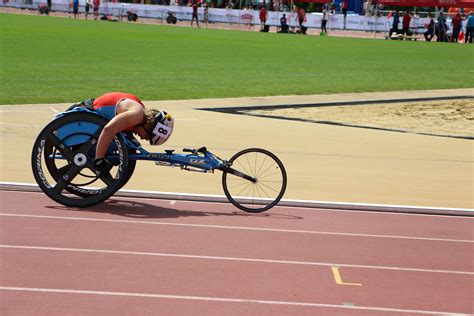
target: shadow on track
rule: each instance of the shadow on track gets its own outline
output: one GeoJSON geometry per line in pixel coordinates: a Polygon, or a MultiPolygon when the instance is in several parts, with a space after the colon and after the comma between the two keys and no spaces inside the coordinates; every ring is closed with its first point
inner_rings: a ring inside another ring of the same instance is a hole
{"type": "Polygon", "coordinates": [[[225,216],[248,217],[262,217],[272,219],[303,219],[303,217],[294,215],[270,213],[271,212],[259,213],[247,213],[238,210],[229,212],[216,212],[189,210],[183,210],[154,205],[141,202],[125,200],[114,198],[114,199],[105,201],[102,204],[87,208],[71,208],[63,206],[45,206],[48,208],[64,210],[101,213],[107,213],[127,217],[140,219],[161,218],[197,217],[210,216],[225,216]]]}

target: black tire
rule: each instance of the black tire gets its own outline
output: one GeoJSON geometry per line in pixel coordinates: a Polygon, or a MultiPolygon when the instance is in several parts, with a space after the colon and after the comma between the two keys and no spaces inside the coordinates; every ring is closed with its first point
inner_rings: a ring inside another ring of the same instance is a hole
{"type": "Polygon", "coordinates": [[[266,150],[258,148],[251,148],[240,151],[229,160],[231,164],[231,169],[235,170],[240,174],[245,174],[256,180],[250,181],[238,176],[233,175],[229,169],[223,171],[222,180],[223,189],[225,194],[231,203],[240,209],[247,212],[256,213],[265,211],[276,205],[281,199],[285,192],[287,184],[287,177],[285,169],[281,161],[272,153],[266,150]]]}
{"type": "MultiPolygon", "coordinates": [[[[55,181],[59,181],[63,174],[61,169],[56,164],[56,159],[49,159],[45,161],[48,170],[51,175],[55,181]]],[[[69,185],[64,189],[69,192],[78,196],[87,197],[97,194],[97,190],[80,188],[74,185],[69,185]]],[[[126,174],[121,184],[117,190],[120,190],[129,180],[133,174],[136,166],[136,160],[129,160],[128,163],[126,174]]],[[[57,151],[55,147],[50,144],[47,145],[49,146],[45,146],[44,152],[44,156],[49,155],[55,155],[57,151]]],[[[97,180],[100,177],[94,175],[88,177],[91,178],[91,183],[97,180]]],[[[128,154],[135,153],[135,151],[130,151],[130,149],[128,154]]]]}
{"type": "MultiPolygon", "coordinates": [[[[93,195],[97,194],[97,190],[93,189],[89,189],[70,184],[64,189],[71,193],[81,197],[89,197],[93,195]]],[[[57,165],[57,160],[53,159],[45,159],[45,163],[47,167],[49,172],[55,181],[59,181],[63,173],[61,169],[57,165]]],[[[121,184],[117,190],[121,189],[129,180],[133,174],[136,164],[136,160],[128,161],[128,165],[126,174],[121,184]]],[[[51,155],[55,155],[58,150],[50,143],[46,143],[44,151],[44,156],[51,155]]],[[[82,176],[90,178],[90,183],[82,183],[82,185],[87,185],[97,181],[99,177],[95,175],[89,176],[84,175],[82,176]]],[[[109,121],[99,116],[97,117],[102,120],[101,128],[105,125],[109,121]]],[[[129,153],[135,153],[135,150],[129,150],[129,153]]]]}
{"type": "MultiPolygon", "coordinates": [[[[117,190],[117,191],[121,189],[122,187],[126,185],[132,176],[134,172],[136,165],[137,160],[128,160],[128,163],[126,173],[122,181],[117,190]]],[[[134,154],[137,152],[134,150],[128,150],[128,154],[134,154]]]]}
{"type": "Polygon", "coordinates": [[[51,122],[41,131],[34,144],[31,161],[32,169],[35,179],[42,191],[55,201],[69,207],[88,207],[101,203],[112,195],[127,182],[131,175],[129,167],[127,150],[122,135],[116,135],[107,154],[116,158],[116,165],[109,174],[100,174],[95,168],[93,162],[95,155],[95,146],[100,132],[107,122],[105,118],[91,113],[78,112],[67,114],[51,122]],[[59,135],[58,130],[63,129],[69,124],[77,125],[65,136],[59,135]],[[83,139],[82,143],[68,145],[68,139],[79,136],[83,139]],[[81,124],[88,124],[89,128],[80,128],[81,124]]]}
{"type": "MultiPolygon", "coordinates": [[[[45,163],[49,172],[55,181],[59,181],[63,173],[60,167],[56,165],[57,161],[54,159],[46,159],[45,163]]],[[[97,190],[91,189],[79,188],[75,185],[69,185],[64,189],[69,192],[78,196],[87,197],[97,194],[97,190]]],[[[126,174],[117,190],[120,190],[130,179],[134,172],[136,165],[136,160],[129,160],[126,172],[126,174]]],[[[54,155],[59,151],[50,143],[45,145],[44,156],[49,155],[54,155]]],[[[93,175],[95,176],[87,176],[91,179],[90,183],[82,183],[82,185],[87,185],[92,183],[97,180],[98,180],[99,176],[93,175]]],[[[133,154],[136,152],[133,150],[129,150],[128,153],[133,154]]]]}
{"type": "MultiPolygon", "coordinates": [[[[126,174],[119,188],[120,190],[129,181],[134,172],[136,165],[137,160],[128,160],[128,165],[126,174]]],[[[138,142],[134,137],[132,132],[127,132],[129,133],[125,133],[126,137],[129,141],[134,141],[138,142]]],[[[128,148],[128,154],[136,154],[137,152],[136,150],[128,148]]]]}

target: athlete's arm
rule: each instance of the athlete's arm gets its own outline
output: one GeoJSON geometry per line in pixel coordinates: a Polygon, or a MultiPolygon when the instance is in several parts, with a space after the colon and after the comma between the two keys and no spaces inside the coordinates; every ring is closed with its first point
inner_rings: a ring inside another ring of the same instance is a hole
{"type": "Polygon", "coordinates": [[[96,150],[96,159],[104,158],[105,154],[115,135],[120,132],[130,127],[132,127],[142,123],[144,116],[144,111],[142,106],[138,103],[130,99],[125,99],[117,104],[116,111],[117,113],[115,117],[109,121],[102,131],[99,137],[96,150]]]}

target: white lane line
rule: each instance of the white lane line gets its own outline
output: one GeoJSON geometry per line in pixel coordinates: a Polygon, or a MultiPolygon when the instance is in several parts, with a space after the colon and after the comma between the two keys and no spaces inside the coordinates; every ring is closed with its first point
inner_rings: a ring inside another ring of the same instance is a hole
{"type": "MultiPolygon", "coordinates": [[[[316,201],[300,200],[283,199],[282,202],[287,201],[300,202],[304,203],[309,202],[328,204],[319,206],[315,209],[310,209],[306,206],[290,205],[292,206],[278,204],[274,209],[296,209],[309,210],[312,212],[328,212],[364,214],[383,216],[401,216],[422,217],[453,218],[453,217],[462,218],[455,215],[413,213],[390,211],[375,211],[370,209],[371,207],[390,208],[411,209],[415,211],[417,209],[431,210],[435,211],[441,209],[449,211],[471,211],[471,209],[459,208],[443,208],[402,205],[367,204],[361,203],[339,202],[316,201]],[[364,210],[359,209],[355,210],[347,209],[343,209],[348,205],[355,205],[361,207],[366,207],[370,210],[364,210]],[[340,208],[333,208],[338,205],[340,205],[340,208]],[[332,208],[327,206],[328,205],[334,206],[332,208]]],[[[121,190],[111,199],[126,200],[143,200],[156,202],[157,199],[164,200],[168,200],[171,198],[164,198],[137,196],[135,197],[123,195],[120,195],[121,192],[127,193],[131,193],[135,192],[140,193],[145,192],[162,194],[181,195],[189,195],[189,193],[165,192],[161,192],[134,190],[121,190]]],[[[195,200],[180,199],[179,203],[206,204],[222,204],[222,202],[195,200]]],[[[42,193],[29,191],[24,192],[15,190],[16,193],[42,193]]],[[[473,217],[461,217],[465,220],[473,220],[473,217]]],[[[191,194],[195,196],[207,196],[204,194],[191,194]]],[[[218,195],[206,195],[210,197],[218,197],[218,195]]],[[[8,182],[0,182],[6,184],[11,184],[8,182]]],[[[256,216],[259,214],[253,214],[256,216]]]]}
{"type": "Polygon", "coordinates": [[[51,110],[55,113],[59,113],[60,111],[53,107],[50,107],[51,110]]]}
{"type": "MultiPolygon", "coordinates": [[[[454,218],[473,221],[474,217],[465,216],[461,217],[451,214],[436,214],[435,211],[448,211],[463,212],[464,215],[468,214],[470,215],[474,214],[474,209],[458,208],[449,208],[414,206],[406,205],[402,206],[379,204],[370,204],[346,202],[335,202],[304,200],[298,200],[282,199],[279,205],[275,206],[275,209],[308,210],[313,213],[320,212],[330,212],[360,214],[383,216],[399,217],[403,216],[418,217],[454,218]],[[405,211],[410,209],[413,210],[431,210],[435,213],[407,213],[405,211]],[[282,205],[288,201],[295,202],[309,203],[310,206],[292,205],[282,205]],[[406,210],[401,212],[393,211],[382,211],[388,207],[392,209],[397,207],[406,210]],[[371,207],[379,207],[379,209],[374,211],[371,207]],[[357,209],[352,209],[351,206],[357,206],[357,209]]],[[[170,195],[179,198],[180,203],[205,204],[217,204],[222,205],[222,201],[216,201],[212,199],[221,198],[228,202],[225,196],[203,194],[199,194],[134,190],[120,190],[110,199],[123,200],[131,200],[152,201],[156,203],[157,199],[165,201],[170,200],[176,200],[176,198],[169,198],[170,195]]],[[[43,194],[37,185],[30,183],[0,182],[0,193],[5,192],[15,192],[15,194],[43,194]]],[[[183,147],[171,146],[178,149],[183,147]]],[[[253,215],[258,217],[258,214],[253,215]]],[[[264,213],[259,216],[264,216],[264,213]]]]}
{"type": "Polygon", "coordinates": [[[468,315],[458,313],[407,309],[389,308],[379,307],[359,306],[337,305],[333,304],[315,303],[304,302],[282,301],[261,300],[249,299],[216,297],[192,296],[157,294],[145,293],[123,292],[96,291],[86,290],[63,289],[43,288],[15,287],[0,286],[0,290],[7,291],[39,292],[48,293],[74,294],[93,295],[103,295],[108,296],[131,297],[154,298],[164,299],[186,300],[235,303],[261,304],[274,305],[298,306],[309,307],[330,308],[350,310],[362,310],[384,312],[390,312],[434,315],[444,315],[463,316],[468,315]]]}
{"type": "MultiPolygon", "coordinates": [[[[274,209],[296,209],[309,210],[312,212],[333,212],[342,213],[365,214],[383,216],[404,216],[419,217],[454,218],[452,217],[462,218],[456,215],[450,215],[423,213],[414,213],[390,211],[374,211],[369,208],[378,206],[381,208],[388,207],[392,208],[409,209],[416,211],[416,209],[432,210],[434,211],[442,209],[440,208],[415,206],[405,206],[374,204],[352,203],[342,203],[318,201],[298,200],[283,199],[274,209]],[[306,206],[291,205],[281,205],[284,201],[303,202],[301,203],[311,202],[325,204],[326,205],[317,206],[317,209],[310,209],[306,206]],[[350,204],[362,207],[366,207],[370,210],[363,210],[361,209],[353,210],[343,208],[350,204]],[[339,204],[341,208],[333,208],[339,204]],[[334,206],[332,208],[327,206],[328,205],[334,206]]],[[[111,199],[126,200],[141,200],[156,201],[157,199],[168,200],[169,198],[144,197],[140,196],[135,197],[120,195],[121,192],[136,192],[133,190],[121,190],[111,199]]],[[[179,203],[190,203],[194,204],[198,203],[203,204],[222,204],[222,202],[195,200],[186,200],[181,199],[179,203]]],[[[443,210],[452,211],[462,211],[466,212],[471,211],[474,215],[474,210],[462,208],[442,208],[443,210]]],[[[187,195],[182,193],[171,192],[168,194],[177,195],[187,195]]],[[[461,217],[465,220],[473,220],[473,217],[461,217]]],[[[14,191],[21,193],[42,193],[40,192],[28,192],[14,191]]],[[[145,192],[147,191],[135,191],[137,192],[145,192]]],[[[253,214],[257,216],[259,214],[253,214]]]]}
{"type": "Polygon", "coordinates": [[[445,239],[439,238],[411,237],[407,236],[385,235],[365,234],[330,232],[322,231],[291,230],[251,227],[229,226],[213,225],[195,224],[175,223],[153,221],[127,220],[100,219],[94,218],[67,217],[57,216],[35,215],[0,213],[0,216],[11,217],[23,217],[30,218],[49,219],[77,221],[90,221],[103,222],[126,223],[135,224],[160,225],[207,228],[231,229],[236,230],[243,230],[260,231],[271,232],[294,233],[308,234],[329,235],[341,236],[362,237],[378,238],[397,239],[417,240],[428,241],[455,242],[460,243],[474,243],[474,240],[445,239]]]}
{"type": "Polygon", "coordinates": [[[279,264],[302,265],[314,266],[333,267],[357,268],[364,269],[388,270],[433,273],[455,274],[466,275],[474,275],[474,272],[465,271],[449,270],[426,269],[416,268],[409,268],[390,266],[361,265],[353,264],[329,263],[320,262],[298,261],[284,260],[262,259],[248,258],[230,257],[214,256],[192,255],[165,253],[127,251],[96,249],[70,248],[50,247],[29,246],[13,245],[0,244],[0,248],[9,249],[35,250],[42,251],[55,251],[70,252],[85,253],[108,254],[142,256],[150,256],[163,257],[182,258],[193,259],[214,260],[248,262],[279,264]]]}

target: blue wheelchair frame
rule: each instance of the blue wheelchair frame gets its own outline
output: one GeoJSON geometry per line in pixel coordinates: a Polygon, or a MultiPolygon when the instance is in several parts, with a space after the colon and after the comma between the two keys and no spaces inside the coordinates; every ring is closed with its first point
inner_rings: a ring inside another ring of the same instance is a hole
{"type": "Polygon", "coordinates": [[[182,170],[213,173],[216,169],[222,171],[222,184],[224,192],[230,202],[238,208],[247,212],[262,212],[276,205],[284,195],[287,182],[286,171],[281,161],[272,153],[262,148],[247,148],[236,153],[228,160],[221,159],[203,147],[196,149],[183,148],[183,153],[174,153],[174,150],[164,150],[164,152],[150,152],[143,148],[138,140],[128,130],[117,134],[107,150],[106,157],[115,167],[112,172],[100,170],[94,165],[95,147],[103,127],[115,116],[115,107],[106,107],[95,110],[77,105],[73,105],[67,111],[60,113],[40,132],[33,146],[31,161],[32,170],[36,181],[44,193],[57,202],[69,207],[89,207],[101,203],[123,187],[132,176],[137,160],[154,161],[156,165],[178,167],[182,170]],[[91,186],[99,179],[98,187],[91,186]],[[238,165],[242,172],[233,168],[238,165]],[[83,168],[90,170],[82,173],[83,168]],[[63,161],[56,164],[56,160],[63,161]]]}
{"type": "MultiPolygon", "coordinates": [[[[136,139],[124,132],[120,132],[128,151],[128,160],[137,160],[154,161],[156,165],[176,167],[189,171],[206,172],[212,172],[216,169],[227,172],[246,179],[252,182],[257,180],[253,177],[249,176],[230,168],[230,163],[218,157],[203,147],[196,149],[183,148],[183,152],[188,152],[191,154],[181,154],[173,153],[175,150],[166,150],[163,152],[150,152],[144,149],[136,139]]],[[[75,122],[64,125],[57,131],[59,139],[63,139],[66,146],[73,146],[86,142],[92,134],[96,133],[99,128],[96,124],[88,122],[75,122]],[[78,130],[84,131],[84,134],[77,133],[78,130]]],[[[109,121],[115,114],[113,111],[115,107],[105,107],[93,111],[86,108],[78,107],[68,111],[60,113],[55,116],[56,119],[68,114],[76,112],[86,112],[101,116],[109,121]]],[[[113,162],[117,158],[109,153],[115,149],[113,143],[108,151],[106,158],[113,162]]],[[[60,155],[53,158],[58,159],[62,158],[60,155]]]]}

